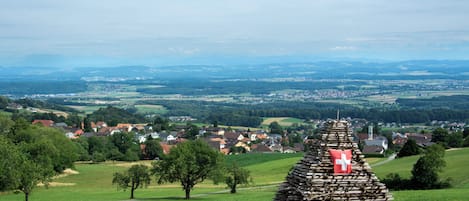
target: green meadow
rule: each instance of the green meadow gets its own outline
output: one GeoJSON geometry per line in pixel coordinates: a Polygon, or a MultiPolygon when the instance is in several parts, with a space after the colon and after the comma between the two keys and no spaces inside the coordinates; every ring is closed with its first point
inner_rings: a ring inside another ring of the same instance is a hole
{"type": "Polygon", "coordinates": [[[304,120],[296,118],[288,117],[266,117],[263,119],[263,123],[262,121],[261,126],[269,126],[272,122],[276,122],[280,124],[282,126],[286,127],[290,126],[295,123],[300,124],[304,122],[304,120]]]}
{"type": "MultiPolygon", "coordinates": [[[[272,200],[280,182],[284,180],[288,172],[296,162],[302,158],[302,154],[285,154],[276,153],[272,154],[250,154],[227,156],[225,162],[227,163],[236,162],[241,166],[249,169],[253,178],[253,183],[246,186],[240,186],[238,193],[230,194],[224,184],[214,185],[210,180],[196,186],[191,193],[192,200],[223,200],[234,201],[238,200],[247,201],[251,200],[262,201],[272,200]]],[[[47,189],[38,186],[33,192],[30,198],[31,201],[49,201],[53,200],[86,201],[91,200],[102,201],[129,200],[129,191],[117,191],[117,187],[111,184],[113,173],[124,170],[134,163],[116,162],[105,162],[107,163],[95,164],[77,163],[74,168],[79,174],[72,174],[55,179],[51,186],[47,189]]],[[[445,158],[447,162],[447,168],[441,174],[441,178],[451,177],[453,186],[451,189],[416,191],[403,191],[391,192],[396,200],[445,200],[450,201],[467,200],[467,192],[469,192],[469,174],[464,173],[469,164],[469,149],[447,150],[445,158]]],[[[153,180],[149,187],[136,190],[136,200],[184,200],[184,192],[178,183],[158,185],[153,180]]],[[[418,156],[414,156],[395,160],[372,168],[379,177],[382,178],[395,171],[405,177],[410,177],[410,171],[418,156]]],[[[0,200],[5,201],[24,200],[22,193],[7,192],[0,195],[0,200]]],[[[369,163],[374,164],[382,159],[369,158],[369,163]]],[[[150,161],[142,161],[138,163],[150,164],[150,161]]]]}

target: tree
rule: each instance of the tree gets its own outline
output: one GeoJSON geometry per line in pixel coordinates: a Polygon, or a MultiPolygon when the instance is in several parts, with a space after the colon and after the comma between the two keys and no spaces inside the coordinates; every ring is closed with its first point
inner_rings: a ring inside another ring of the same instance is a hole
{"type": "Polygon", "coordinates": [[[409,156],[416,155],[420,154],[420,149],[418,145],[417,145],[415,140],[412,139],[408,139],[406,143],[404,145],[399,152],[397,156],[400,157],[404,157],[409,156]]]}
{"type": "Polygon", "coordinates": [[[465,127],[463,133],[463,138],[467,138],[469,135],[469,127],[465,127]]]}
{"type": "Polygon", "coordinates": [[[184,137],[188,139],[194,140],[195,139],[196,139],[199,133],[199,129],[200,130],[197,125],[192,124],[188,124],[189,128],[186,132],[184,137]]]}
{"type": "Polygon", "coordinates": [[[153,122],[153,129],[158,132],[159,132],[163,130],[168,130],[169,128],[169,123],[168,119],[165,119],[159,116],[157,116],[153,122]]]}
{"type": "Polygon", "coordinates": [[[228,186],[230,189],[230,193],[236,193],[236,189],[237,185],[242,184],[247,184],[249,183],[250,173],[249,171],[245,169],[238,166],[236,162],[234,162],[228,167],[227,168],[227,174],[225,182],[228,186]]]}
{"type": "Polygon", "coordinates": [[[469,147],[469,137],[466,137],[463,142],[463,146],[465,147],[469,147]]]}
{"type": "Polygon", "coordinates": [[[94,131],[91,126],[91,122],[89,118],[87,117],[86,116],[83,120],[84,132],[94,132],[94,131]]]}
{"type": "Polygon", "coordinates": [[[440,143],[444,145],[445,146],[447,146],[447,142],[448,132],[446,129],[440,128],[436,128],[432,133],[432,142],[440,143]]]}
{"type": "Polygon", "coordinates": [[[134,138],[133,133],[129,133],[119,132],[120,133],[116,133],[110,136],[110,142],[115,146],[116,146],[121,153],[125,154],[127,150],[131,148],[135,141],[134,138]]]}
{"type": "Polygon", "coordinates": [[[0,191],[8,190],[13,189],[17,186],[18,182],[18,177],[21,173],[17,168],[20,164],[20,160],[23,156],[22,155],[14,144],[12,143],[6,138],[0,135],[0,153],[3,155],[0,158],[0,191]]]}
{"type": "Polygon", "coordinates": [[[8,105],[8,104],[10,101],[11,100],[6,97],[2,96],[0,96],[0,109],[6,109],[8,105]]]}
{"type": "Polygon", "coordinates": [[[269,127],[271,135],[272,134],[281,134],[282,136],[283,132],[283,129],[278,122],[274,121],[275,122],[270,123],[269,127]]]}
{"type": "Polygon", "coordinates": [[[450,147],[454,148],[461,147],[463,144],[463,136],[462,132],[456,132],[449,134],[447,137],[447,145],[450,147]]]}
{"type": "Polygon", "coordinates": [[[30,160],[26,159],[22,159],[21,164],[17,168],[21,173],[18,179],[19,185],[18,183],[17,189],[23,192],[25,196],[25,201],[29,201],[29,196],[36,185],[41,182],[47,187],[54,173],[51,168],[44,167],[30,160]]]}
{"type": "Polygon", "coordinates": [[[32,125],[19,117],[7,132],[0,135],[0,153],[2,153],[2,157],[0,160],[0,174],[1,176],[0,189],[16,189],[22,191],[25,195],[25,200],[28,200],[30,194],[36,185],[41,182],[47,187],[48,183],[55,174],[62,171],[66,168],[73,166],[73,162],[77,159],[76,149],[73,143],[62,134],[59,130],[45,127],[32,125]]]}
{"type": "Polygon", "coordinates": [[[196,184],[202,182],[214,172],[217,170],[222,163],[222,158],[220,153],[213,149],[206,143],[200,140],[196,140],[194,141],[189,141],[178,144],[177,146],[171,149],[170,153],[166,156],[164,160],[156,161],[153,164],[153,173],[158,177],[158,183],[173,182],[179,181],[181,184],[185,193],[185,198],[190,199],[190,192],[196,184]]]}
{"type": "Polygon", "coordinates": [[[121,189],[125,190],[130,187],[131,192],[130,199],[134,199],[134,191],[138,188],[142,188],[148,186],[151,180],[150,175],[149,168],[146,166],[141,164],[137,164],[130,167],[126,172],[122,173],[115,173],[113,177],[112,183],[117,184],[118,188],[118,190],[121,189]]]}
{"type": "MultiPolygon", "coordinates": [[[[2,114],[0,114],[0,135],[4,134],[8,134],[6,133],[10,132],[11,127],[14,125],[14,122],[8,117],[2,114]]],[[[1,99],[1,95],[0,97],[1,99]]]]}
{"type": "Polygon", "coordinates": [[[438,173],[441,172],[446,165],[444,158],[445,151],[443,146],[436,144],[427,148],[425,155],[419,158],[417,162],[415,163],[411,173],[412,173],[411,181],[417,189],[427,189],[434,188],[438,187],[441,183],[438,177],[438,173]]]}
{"type": "Polygon", "coordinates": [[[144,143],[145,146],[144,151],[144,158],[150,159],[161,158],[163,157],[163,150],[158,140],[150,139],[152,140],[146,140],[144,143]]]}

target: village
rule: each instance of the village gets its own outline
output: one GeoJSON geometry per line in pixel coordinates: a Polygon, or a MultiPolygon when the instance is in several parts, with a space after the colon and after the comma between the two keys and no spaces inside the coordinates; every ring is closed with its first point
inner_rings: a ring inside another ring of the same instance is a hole
{"type": "MultiPolygon", "coordinates": [[[[189,120],[193,119],[189,117],[171,117],[170,120],[178,121],[179,123],[173,123],[170,129],[166,130],[156,129],[151,124],[139,123],[141,124],[119,123],[115,126],[110,126],[104,121],[91,122],[91,132],[85,132],[83,123],[80,128],[73,128],[62,122],[57,123],[50,120],[34,120],[32,124],[40,124],[46,127],[52,127],[57,128],[63,131],[65,136],[70,139],[111,136],[117,133],[134,133],[134,142],[139,144],[142,151],[145,149],[145,142],[149,139],[158,140],[164,154],[168,154],[171,148],[182,142],[192,139],[200,139],[204,141],[214,149],[226,155],[233,154],[256,153],[295,153],[308,151],[308,145],[312,144],[318,139],[315,133],[328,120],[312,120],[309,122],[314,130],[310,130],[304,127],[276,130],[268,128],[251,128],[245,129],[217,126],[219,125],[204,125],[200,127],[195,126],[198,131],[192,131],[193,124],[189,123],[184,124],[180,123],[189,120]],[[194,136],[188,137],[190,131],[194,136]]],[[[356,119],[346,118],[351,124],[350,128],[353,132],[354,141],[359,144],[361,150],[365,156],[380,157],[390,156],[392,153],[396,152],[410,139],[414,140],[422,149],[433,144],[431,132],[405,132],[401,133],[392,131],[391,134],[379,134],[374,126],[364,119],[356,119]]],[[[451,131],[462,131],[466,123],[434,121],[430,124],[437,128],[447,128],[451,131]]],[[[394,128],[398,127],[397,123],[376,123],[382,128],[394,128]]],[[[399,127],[405,130],[406,126],[399,127]]]]}

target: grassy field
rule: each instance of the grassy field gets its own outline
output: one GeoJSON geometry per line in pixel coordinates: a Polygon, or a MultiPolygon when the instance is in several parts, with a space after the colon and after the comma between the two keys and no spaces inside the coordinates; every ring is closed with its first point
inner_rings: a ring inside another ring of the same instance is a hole
{"type": "MultiPolygon", "coordinates": [[[[247,186],[241,186],[238,194],[230,194],[223,184],[215,185],[210,181],[196,185],[192,193],[193,200],[256,200],[271,200],[277,190],[277,185],[271,185],[283,181],[288,171],[292,165],[302,157],[302,154],[278,154],[254,154],[230,156],[225,159],[227,163],[235,161],[252,172],[254,184],[247,186]]],[[[30,200],[35,201],[67,200],[72,201],[95,200],[103,201],[120,200],[128,200],[129,192],[117,191],[116,186],[112,186],[111,182],[113,173],[125,170],[131,165],[130,163],[116,162],[107,162],[100,164],[76,164],[75,168],[79,173],[55,179],[56,185],[52,186],[47,189],[43,187],[37,187],[31,195],[30,200]],[[61,186],[61,184],[67,184],[67,186],[61,186]]],[[[157,185],[153,182],[148,188],[135,190],[137,200],[182,200],[184,197],[184,193],[178,183],[172,184],[157,185]]],[[[23,200],[23,193],[4,193],[4,195],[0,195],[0,200],[4,201],[23,200]]],[[[143,161],[142,164],[150,164],[150,161],[143,161]]]]}
{"type": "Polygon", "coordinates": [[[270,124],[274,122],[278,122],[281,126],[287,127],[292,125],[292,124],[296,123],[300,124],[304,122],[303,120],[295,118],[287,117],[267,117],[269,118],[264,118],[263,123],[262,121],[261,126],[269,126],[270,124]]]}
{"type": "Polygon", "coordinates": [[[107,106],[68,106],[82,112],[87,113],[85,114],[89,114],[101,108],[105,108],[107,106]]]}
{"type": "MultiPolygon", "coordinates": [[[[286,175],[293,165],[302,158],[302,154],[276,154],[251,154],[227,156],[225,162],[229,163],[235,161],[240,165],[250,170],[254,183],[248,186],[241,186],[237,194],[230,194],[223,184],[215,185],[209,181],[196,185],[191,194],[194,200],[226,200],[231,201],[240,200],[244,201],[257,200],[262,201],[272,200],[280,182],[284,181],[286,175]]],[[[40,186],[34,190],[30,198],[31,201],[69,200],[73,201],[92,200],[128,200],[129,192],[117,191],[115,186],[111,185],[112,176],[114,172],[122,171],[129,167],[131,163],[115,162],[108,162],[100,164],[76,164],[76,169],[80,174],[74,174],[56,179],[57,185],[46,189],[40,186]],[[60,186],[61,182],[70,186],[60,186]]],[[[469,175],[464,172],[469,163],[467,159],[469,155],[469,149],[449,150],[446,154],[447,167],[442,174],[442,178],[453,177],[453,188],[441,190],[411,191],[402,191],[392,192],[396,201],[407,200],[415,201],[420,200],[445,200],[450,201],[467,200],[467,193],[469,189],[469,175]]],[[[178,183],[158,185],[153,182],[148,188],[139,189],[135,192],[136,200],[183,200],[184,193],[178,183]]],[[[414,156],[401,159],[397,159],[388,163],[372,168],[379,177],[383,177],[389,173],[396,172],[408,177],[411,169],[418,157],[414,156]]],[[[4,201],[23,200],[23,194],[5,193],[0,196],[0,200],[4,201]]],[[[378,162],[383,159],[371,158],[367,160],[372,164],[378,162]]],[[[149,165],[151,161],[144,161],[140,162],[149,165]]]]}
{"type": "Polygon", "coordinates": [[[159,105],[136,105],[134,106],[138,109],[138,113],[145,114],[163,114],[169,111],[163,106],[159,105]]]}

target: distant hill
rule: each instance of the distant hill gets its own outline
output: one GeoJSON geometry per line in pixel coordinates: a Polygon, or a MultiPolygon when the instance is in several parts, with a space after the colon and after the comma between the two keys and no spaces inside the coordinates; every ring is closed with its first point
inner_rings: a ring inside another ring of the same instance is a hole
{"type": "Polygon", "coordinates": [[[151,80],[160,82],[167,80],[207,79],[211,80],[236,79],[297,78],[332,79],[336,78],[345,79],[367,79],[371,80],[384,79],[397,79],[401,80],[422,79],[465,79],[469,73],[466,66],[469,66],[469,61],[459,60],[418,60],[416,61],[384,62],[333,61],[300,62],[253,64],[201,65],[148,66],[126,66],[104,67],[58,68],[32,67],[0,67],[0,80],[7,81],[73,80],[96,81],[114,81],[151,80]]]}

